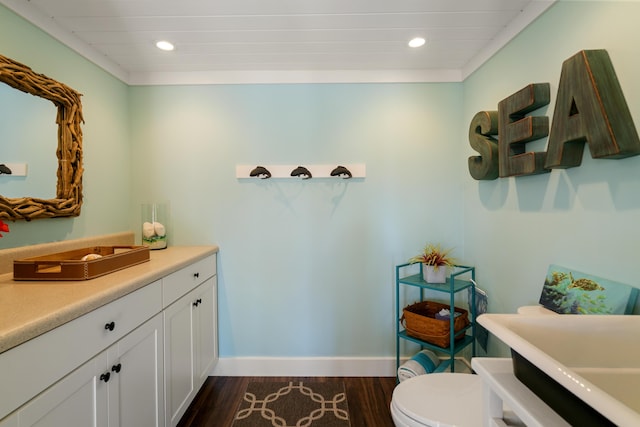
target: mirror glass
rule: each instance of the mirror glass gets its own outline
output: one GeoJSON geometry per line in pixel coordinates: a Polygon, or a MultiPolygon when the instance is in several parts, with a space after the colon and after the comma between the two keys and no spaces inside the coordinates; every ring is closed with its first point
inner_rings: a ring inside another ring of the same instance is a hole
{"type": "Polygon", "coordinates": [[[5,174],[0,175],[0,194],[6,197],[21,197],[27,195],[34,197],[46,199],[54,198],[56,194],[57,166],[56,150],[57,146],[57,126],[55,122],[57,109],[51,101],[39,97],[28,95],[5,84],[0,84],[0,146],[0,164],[25,163],[27,168],[27,176],[16,176],[5,174]]]}
{"type": "MultiPolygon", "coordinates": [[[[27,97],[32,95],[53,104],[55,109],[55,133],[57,142],[54,152],[57,159],[55,181],[45,165],[41,166],[36,159],[45,159],[53,157],[47,145],[47,141],[43,141],[40,132],[30,138],[29,133],[36,124],[31,122],[32,116],[26,112],[19,113],[16,120],[21,124],[18,132],[20,136],[12,134],[7,138],[23,141],[25,145],[29,145],[27,161],[16,161],[33,165],[30,169],[44,173],[46,179],[51,179],[55,184],[55,193],[54,197],[33,194],[12,196],[3,192],[0,196],[0,220],[15,220],[20,219],[29,220],[41,218],[76,216],[80,215],[82,200],[82,133],[81,124],[83,120],[80,94],[67,86],[33,70],[22,64],[0,55],[0,81],[21,92],[27,97]]],[[[16,106],[21,103],[23,99],[3,104],[1,115],[10,110],[17,110],[16,106]]],[[[28,169],[27,178],[32,174],[28,169]]],[[[4,155],[8,155],[11,148],[4,155]]]]}

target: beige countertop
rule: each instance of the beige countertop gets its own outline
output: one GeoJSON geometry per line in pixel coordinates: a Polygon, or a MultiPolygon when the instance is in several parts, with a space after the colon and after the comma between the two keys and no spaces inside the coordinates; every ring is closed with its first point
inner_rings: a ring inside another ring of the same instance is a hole
{"type": "Polygon", "coordinates": [[[85,314],[89,312],[207,256],[218,252],[218,246],[197,246],[171,247],[165,249],[150,251],[150,261],[89,280],[77,281],[14,281],[12,272],[0,275],[0,353],[85,314]]]}

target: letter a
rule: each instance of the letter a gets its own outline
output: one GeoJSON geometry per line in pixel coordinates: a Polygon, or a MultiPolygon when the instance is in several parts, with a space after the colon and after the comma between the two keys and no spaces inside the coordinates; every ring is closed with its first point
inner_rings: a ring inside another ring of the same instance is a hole
{"type": "Polygon", "coordinates": [[[580,166],[584,149],[584,143],[588,142],[592,158],[622,158],[640,154],[640,141],[614,69],[606,50],[584,50],[563,62],[553,119],[549,137],[545,168],[567,168],[580,166]]]}

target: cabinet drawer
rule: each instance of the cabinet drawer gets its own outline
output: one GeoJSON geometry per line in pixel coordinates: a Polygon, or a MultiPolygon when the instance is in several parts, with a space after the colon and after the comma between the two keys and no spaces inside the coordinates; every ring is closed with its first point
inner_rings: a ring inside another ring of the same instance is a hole
{"type": "Polygon", "coordinates": [[[208,279],[216,274],[216,255],[212,255],[205,258],[179,270],[167,276],[162,279],[163,297],[163,306],[165,308],[178,299],[189,292],[208,279]]]}
{"type": "Polygon", "coordinates": [[[98,353],[106,348],[161,311],[162,305],[161,281],[158,280],[123,297],[5,352],[0,354],[0,376],[2,383],[0,390],[0,419],[98,353]]]}

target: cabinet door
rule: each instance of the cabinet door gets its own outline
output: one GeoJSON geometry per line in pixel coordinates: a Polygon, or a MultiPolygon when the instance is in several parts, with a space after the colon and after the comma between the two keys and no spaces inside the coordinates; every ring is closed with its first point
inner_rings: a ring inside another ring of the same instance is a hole
{"type": "Polygon", "coordinates": [[[197,304],[193,312],[194,326],[194,338],[195,374],[196,389],[199,389],[209,375],[217,359],[217,319],[216,277],[214,276],[197,288],[195,297],[197,304]]]}
{"type": "Polygon", "coordinates": [[[216,318],[217,314],[216,277],[206,279],[206,281],[164,310],[165,386],[166,417],[167,425],[176,426],[198,391],[200,387],[211,371],[217,359],[217,335],[216,318]]]}
{"type": "Polygon", "coordinates": [[[103,352],[71,373],[25,405],[17,411],[18,427],[67,427],[72,426],[95,427],[107,427],[107,389],[108,383],[100,378],[107,373],[107,354],[103,352]]]}
{"type": "Polygon", "coordinates": [[[109,360],[108,367],[111,372],[111,380],[109,384],[109,427],[164,427],[164,387],[162,379],[163,371],[163,352],[162,315],[158,314],[130,333],[109,349],[109,360]]]}
{"type": "Polygon", "coordinates": [[[164,313],[165,379],[165,387],[166,417],[167,425],[175,426],[187,408],[195,392],[194,386],[193,345],[192,315],[194,310],[194,305],[193,293],[189,293],[165,309],[164,313]]]}

